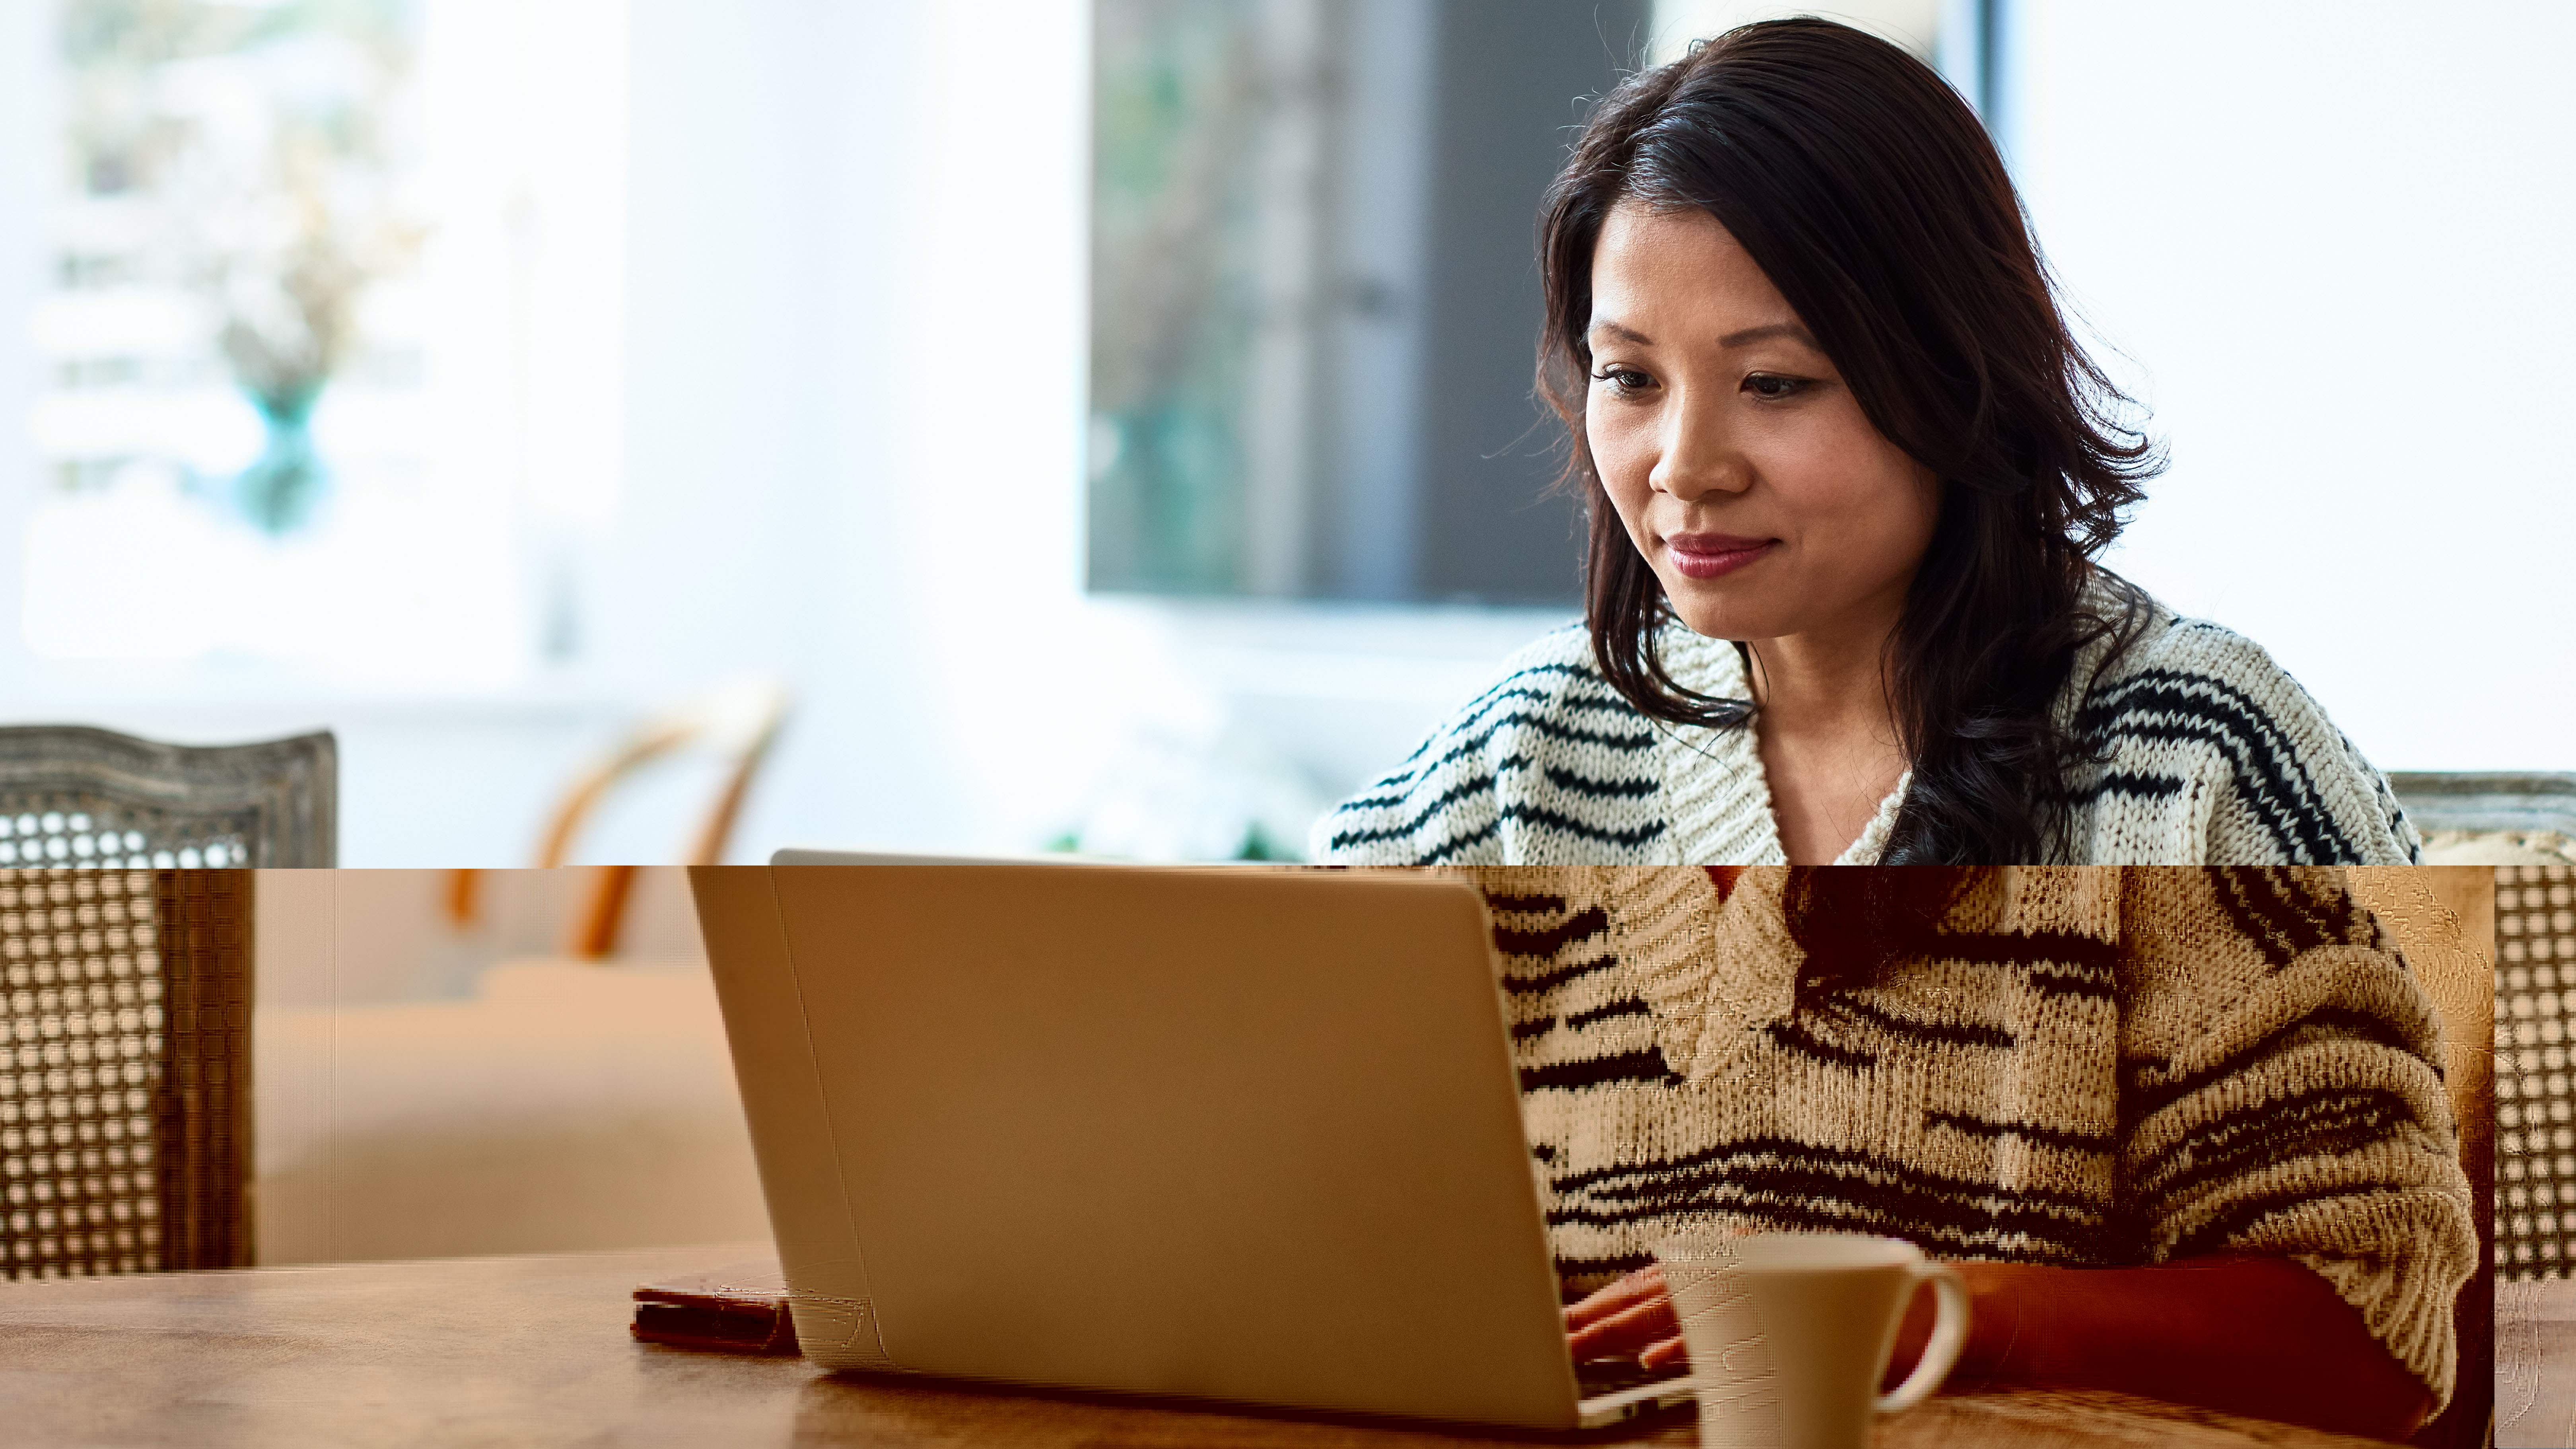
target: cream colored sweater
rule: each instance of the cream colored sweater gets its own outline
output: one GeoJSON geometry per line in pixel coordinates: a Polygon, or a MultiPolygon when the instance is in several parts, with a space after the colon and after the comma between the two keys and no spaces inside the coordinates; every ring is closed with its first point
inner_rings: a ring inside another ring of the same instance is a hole
{"type": "Polygon", "coordinates": [[[2292,1256],[2324,1276],[2402,1363],[2445,1401],[2454,1378],[2453,1299],[2477,1262],[2471,1198],[2439,1069],[2438,1019],[2393,941],[2330,869],[2184,870],[2013,869],[1984,873],[1921,953],[1901,956],[1867,988],[1798,991],[1802,955],[1782,917],[1785,868],[1749,870],[1725,901],[1696,868],[1472,870],[1491,908],[1528,1124],[1561,1273],[1580,1288],[1644,1263],[1656,1235],[1704,1222],[1900,1235],[1939,1257],[2074,1266],[2130,1265],[2238,1251],[2292,1256]]]}
{"type": "MultiPolygon", "coordinates": [[[[1512,657],[1501,679],[1443,724],[1397,769],[1326,816],[1314,829],[1309,858],[1332,864],[1784,864],[1755,729],[1672,726],[1642,716],[1604,680],[1580,626],[1550,634],[1512,657]]],[[[2209,623],[2180,619],[2159,607],[2132,645],[2094,679],[2103,644],[2084,652],[2056,712],[2061,725],[2107,760],[2075,772],[2068,835],[2077,864],[2408,864],[2421,846],[2383,778],[2334,727],[2319,706],[2254,643],[2209,623]]],[[[1750,698],[1736,647],[1674,627],[1661,642],[1661,655],[1678,682],[1716,698],[1750,698]]],[[[1902,780],[1837,864],[1876,864],[1910,783],[1902,780]]]]}

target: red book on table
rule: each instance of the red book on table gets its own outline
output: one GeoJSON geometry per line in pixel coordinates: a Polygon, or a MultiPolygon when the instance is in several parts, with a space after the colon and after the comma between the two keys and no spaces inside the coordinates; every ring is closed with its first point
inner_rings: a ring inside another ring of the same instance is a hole
{"type": "Polygon", "coordinates": [[[630,1332],[639,1340],[686,1348],[784,1356],[799,1352],[782,1272],[775,1259],[747,1262],[640,1286],[633,1293],[636,1304],[630,1332]]]}

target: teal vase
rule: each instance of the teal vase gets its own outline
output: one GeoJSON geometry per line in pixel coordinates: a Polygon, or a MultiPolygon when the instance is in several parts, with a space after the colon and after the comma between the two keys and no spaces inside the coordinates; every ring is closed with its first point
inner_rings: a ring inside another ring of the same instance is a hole
{"type": "Polygon", "coordinates": [[[313,443],[309,420],[323,388],[319,381],[273,394],[249,394],[265,425],[265,444],[261,453],[235,482],[235,503],[246,520],[273,537],[291,533],[308,521],[329,487],[330,477],[313,443]]]}

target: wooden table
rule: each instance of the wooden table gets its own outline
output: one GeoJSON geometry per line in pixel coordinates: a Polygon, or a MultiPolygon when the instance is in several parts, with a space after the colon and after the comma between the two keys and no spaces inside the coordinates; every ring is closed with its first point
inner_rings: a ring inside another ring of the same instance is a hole
{"type": "MultiPolygon", "coordinates": [[[[1544,1443],[1693,1444],[1696,1428],[1686,1412],[1606,1435],[1514,1438],[1458,1429],[1161,1406],[1068,1395],[825,1376],[801,1359],[757,1358],[638,1345],[625,1333],[635,1284],[762,1255],[763,1243],[692,1249],[277,1269],[0,1284],[0,1444],[336,1447],[455,1445],[1027,1446],[1031,1449],[1180,1449],[1354,1449],[1544,1443]]],[[[1881,1427],[1881,1449],[1966,1445],[2004,1449],[2194,1449],[2259,1445],[2306,1449],[2374,1443],[2107,1394],[2023,1391],[1947,1394],[1881,1427]]]]}
{"type": "Polygon", "coordinates": [[[2576,1281],[2499,1282],[2495,1289],[2496,1445],[2534,1448],[2576,1445],[2576,1281]]]}

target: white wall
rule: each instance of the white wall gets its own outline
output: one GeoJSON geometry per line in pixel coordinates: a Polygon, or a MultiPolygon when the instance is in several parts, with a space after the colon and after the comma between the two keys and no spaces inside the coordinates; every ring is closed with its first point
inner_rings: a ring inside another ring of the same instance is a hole
{"type": "Polygon", "coordinates": [[[2576,614],[2566,586],[2576,487],[2567,434],[2576,387],[2576,281],[2565,239],[2576,224],[2576,93],[2564,71],[2576,43],[2576,6],[2479,0],[2435,7],[2398,0],[2012,0],[2009,13],[2007,147],[2041,240],[2077,307],[2121,353],[2173,454],[2113,564],[2185,612],[2221,621],[2272,650],[2374,761],[2387,769],[2576,769],[2576,614]]]}

